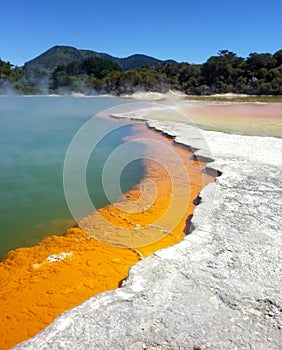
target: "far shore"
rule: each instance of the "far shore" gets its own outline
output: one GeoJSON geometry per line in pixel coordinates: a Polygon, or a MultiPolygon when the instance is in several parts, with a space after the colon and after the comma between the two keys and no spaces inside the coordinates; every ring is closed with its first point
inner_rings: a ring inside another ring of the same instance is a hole
{"type": "Polygon", "coordinates": [[[282,96],[264,95],[251,95],[230,93],[209,95],[188,95],[178,91],[171,90],[165,93],[138,91],[132,94],[124,94],[119,97],[140,100],[146,100],[155,101],[168,100],[168,101],[175,100],[185,100],[193,102],[209,102],[240,103],[282,103],[282,96]]]}
{"type": "Polygon", "coordinates": [[[139,93],[133,96],[134,100],[142,103],[145,101],[143,109],[137,102],[136,111],[132,107],[132,111],[127,113],[114,113],[115,116],[142,119],[154,119],[164,121],[169,121],[187,123],[205,130],[214,131],[253,136],[251,135],[259,136],[282,137],[282,103],[263,102],[263,97],[257,97],[251,96],[245,97],[241,95],[234,97],[229,94],[226,96],[224,102],[215,100],[219,96],[203,96],[196,101],[189,97],[172,92],[165,94],[152,93],[139,93]],[[234,98],[249,99],[242,102],[234,102],[234,98]],[[256,98],[256,102],[250,100],[256,98]]]}
{"type": "MultiPolygon", "coordinates": [[[[234,94],[232,93],[204,96],[186,95],[181,92],[171,90],[165,93],[138,91],[132,94],[126,94],[118,96],[109,94],[99,95],[88,95],[77,92],[73,92],[69,94],[21,95],[0,95],[0,97],[55,98],[117,98],[129,103],[143,103],[148,104],[143,110],[145,117],[140,117],[140,104],[137,109],[139,110],[136,119],[151,119],[164,120],[187,123],[205,130],[247,135],[282,137],[282,96],[265,96],[234,94]],[[164,106],[170,107],[169,113],[164,113],[164,106]],[[177,113],[171,113],[174,109],[177,113]]],[[[132,112],[130,116],[126,113],[121,113],[121,117],[133,118],[136,112],[132,112]]]]}
{"type": "Polygon", "coordinates": [[[181,92],[173,90],[169,90],[169,91],[165,93],[149,91],[137,91],[131,94],[125,94],[117,95],[106,93],[108,94],[87,94],[80,92],[71,92],[64,94],[57,93],[31,94],[26,95],[14,93],[6,94],[0,94],[0,97],[13,97],[11,96],[20,97],[58,97],[93,98],[99,98],[103,97],[110,98],[120,98],[136,100],[156,101],[160,101],[183,100],[193,102],[207,102],[230,103],[282,103],[282,96],[266,95],[255,95],[239,94],[231,93],[208,95],[188,95],[181,92]]]}
{"type": "MultiPolygon", "coordinates": [[[[238,134],[264,136],[282,137],[282,96],[268,96],[248,95],[229,93],[203,96],[187,95],[179,91],[170,90],[166,93],[138,91],[132,94],[126,94],[118,96],[109,94],[99,95],[89,95],[77,92],[73,92],[69,94],[27,95],[9,95],[12,96],[23,96],[29,98],[35,97],[72,98],[118,98],[130,101],[130,103],[152,103],[152,113],[149,108],[145,107],[147,119],[167,120],[186,123],[194,125],[205,130],[216,131],[238,134]],[[164,113],[162,108],[158,111],[158,105],[161,106],[165,105],[171,107],[178,111],[175,113],[164,113]]],[[[132,118],[133,117],[125,114],[126,117],[132,118]]],[[[137,119],[141,119],[138,114],[137,119]]]]}

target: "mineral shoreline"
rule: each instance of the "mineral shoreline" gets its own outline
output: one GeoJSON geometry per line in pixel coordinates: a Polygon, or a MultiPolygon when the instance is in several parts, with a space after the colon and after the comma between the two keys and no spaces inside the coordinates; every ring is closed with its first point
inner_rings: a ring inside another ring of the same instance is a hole
{"type": "Polygon", "coordinates": [[[61,315],[43,331],[31,339],[15,347],[21,349],[176,349],[281,349],[282,305],[281,287],[282,283],[281,262],[281,191],[280,187],[282,160],[280,156],[282,148],[282,140],[278,138],[234,135],[210,131],[201,131],[210,149],[201,149],[198,138],[193,138],[193,128],[183,123],[149,120],[148,125],[176,137],[176,141],[190,146],[196,150],[196,156],[213,160],[209,165],[209,170],[221,173],[214,183],[207,185],[200,194],[200,204],[195,208],[192,220],[194,231],[175,246],[157,252],[133,266],[121,288],[98,295],[61,315]]]}
{"type": "Polygon", "coordinates": [[[117,288],[122,280],[127,276],[129,267],[145,257],[160,249],[177,243],[183,239],[187,225],[187,217],[191,216],[194,206],[193,201],[206,183],[213,181],[212,177],[202,173],[202,168],[206,165],[193,159],[193,153],[186,148],[176,146],[171,137],[164,137],[161,133],[150,130],[144,122],[134,124],[132,135],[128,135],[124,141],[132,147],[132,142],[146,143],[146,159],[144,159],[145,173],[141,182],[114,203],[99,209],[78,222],[80,228],[71,228],[62,236],[51,235],[47,237],[34,246],[17,249],[8,253],[4,260],[0,262],[0,322],[2,326],[0,330],[0,349],[4,350],[33,336],[47,326],[60,314],[99,293],[117,288]],[[156,186],[158,194],[156,198],[150,182],[156,186]],[[183,173],[189,174],[190,183],[183,173]],[[143,185],[145,180],[150,180],[149,184],[143,185]]]}

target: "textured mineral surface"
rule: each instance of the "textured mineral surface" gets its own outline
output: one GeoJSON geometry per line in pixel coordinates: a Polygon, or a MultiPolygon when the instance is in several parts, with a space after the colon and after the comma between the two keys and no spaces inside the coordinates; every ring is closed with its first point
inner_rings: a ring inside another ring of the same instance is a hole
{"type": "Polygon", "coordinates": [[[0,264],[0,350],[5,350],[35,335],[49,324],[61,313],[81,303],[96,294],[117,288],[126,277],[130,266],[156,251],[180,242],[184,236],[187,217],[191,216],[194,206],[193,202],[204,185],[214,179],[207,174],[202,174],[203,163],[193,159],[193,154],[188,148],[175,144],[172,138],[162,136],[161,134],[148,129],[142,122],[130,137],[146,143],[146,160],[143,159],[145,169],[144,180],[128,191],[114,202],[99,209],[79,222],[80,228],[69,228],[63,236],[52,235],[45,238],[34,246],[21,248],[9,252],[0,264]],[[148,186],[143,184],[150,179],[148,186]]]}
{"type": "Polygon", "coordinates": [[[282,304],[281,287],[282,283],[281,262],[282,241],[281,234],[281,197],[282,140],[278,138],[234,135],[208,131],[201,132],[208,146],[203,145],[192,128],[185,124],[171,122],[149,121],[149,125],[177,137],[176,141],[192,146],[197,157],[213,160],[209,165],[209,171],[217,174],[216,182],[206,186],[202,192],[192,220],[193,232],[175,246],[158,251],[133,266],[121,288],[98,295],[61,315],[43,331],[28,341],[17,346],[18,349],[208,349],[282,349],[282,304]]]}

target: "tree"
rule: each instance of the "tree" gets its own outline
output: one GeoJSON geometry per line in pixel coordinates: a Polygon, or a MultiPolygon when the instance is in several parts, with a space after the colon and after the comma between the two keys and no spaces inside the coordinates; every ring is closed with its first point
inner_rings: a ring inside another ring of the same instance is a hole
{"type": "Polygon", "coordinates": [[[278,67],[282,65],[282,50],[280,50],[276,52],[273,56],[276,61],[276,66],[278,67]]]}
{"type": "Polygon", "coordinates": [[[246,60],[247,68],[248,69],[253,72],[255,72],[259,70],[261,68],[265,68],[267,69],[274,68],[276,64],[276,61],[274,57],[269,53],[260,53],[262,54],[254,53],[250,53],[250,54],[246,60]]]}
{"type": "Polygon", "coordinates": [[[231,79],[233,70],[230,61],[231,56],[227,56],[224,51],[223,55],[220,52],[220,56],[213,56],[208,59],[206,63],[203,64],[202,69],[202,75],[206,84],[212,88],[212,92],[220,92],[218,93],[228,92],[230,89],[230,83],[232,83],[231,79]]]}

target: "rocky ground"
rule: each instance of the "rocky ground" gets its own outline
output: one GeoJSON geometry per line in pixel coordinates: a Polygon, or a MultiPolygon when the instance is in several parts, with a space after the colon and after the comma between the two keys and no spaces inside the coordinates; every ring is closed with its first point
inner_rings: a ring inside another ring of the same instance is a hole
{"type": "Polygon", "coordinates": [[[282,249],[281,226],[281,195],[282,139],[266,137],[232,135],[208,131],[202,131],[204,142],[195,134],[193,129],[186,124],[170,122],[150,121],[150,125],[176,136],[176,141],[191,145],[197,156],[215,160],[209,164],[209,169],[219,175],[214,184],[210,184],[200,193],[201,200],[194,213],[192,221],[194,229],[181,243],[153,254],[131,268],[129,276],[121,288],[95,296],[77,307],[64,313],[42,332],[28,341],[17,346],[17,349],[90,349],[213,349],[282,349],[282,304],[281,287],[282,283],[281,262],[282,249]]]}

